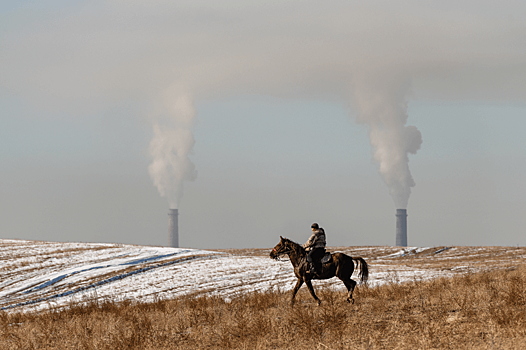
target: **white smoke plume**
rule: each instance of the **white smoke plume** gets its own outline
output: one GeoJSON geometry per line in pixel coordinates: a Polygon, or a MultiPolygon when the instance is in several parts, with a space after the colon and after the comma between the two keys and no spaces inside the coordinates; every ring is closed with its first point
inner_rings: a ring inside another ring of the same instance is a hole
{"type": "Polygon", "coordinates": [[[369,128],[370,141],[373,148],[374,158],[379,164],[379,172],[388,187],[397,209],[406,209],[411,192],[411,188],[416,185],[410,172],[408,154],[415,154],[420,149],[422,142],[422,136],[419,130],[414,126],[406,126],[408,117],[407,110],[407,96],[410,86],[409,80],[399,76],[371,74],[354,78],[354,100],[359,113],[357,118],[358,122],[367,124],[369,128]]]}
{"type": "Polygon", "coordinates": [[[148,168],[151,177],[161,196],[166,197],[171,208],[178,208],[183,192],[183,185],[185,181],[194,181],[197,176],[195,166],[189,158],[195,143],[194,137],[191,129],[195,118],[195,111],[193,102],[190,96],[186,94],[182,94],[174,97],[168,96],[165,99],[165,113],[164,117],[154,123],[153,128],[154,134],[149,147],[149,152],[152,158],[152,162],[148,168]]]}
{"type": "Polygon", "coordinates": [[[192,98],[203,100],[248,94],[325,100],[340,103],[348,98],[348,83],[353,82],[354,105],[359,112],[358,121],[369,126],[374,155],[380,164],[380,172],[388,185],[398,208],[405,208],[414,182],[408,169],[408,154],[417,152],[421,142],[420,132],[407,124],[406,100],[409,89],[408,76],[418,98],[442,99],[455,101],[470,100],[525,104],[526,97],[526,2],[504,0],[469,2],[447,1],[433,2],[411,1],[308,1],[293,7],[289,2],[203,1],[178,0],[112,1],[101,0],[45,11],[21,8],[3,15],[0,37],[0,94],[9,102],[15,97],[51,112],[59,110],[72,117],[95,115],[116,101],[133,100],[150,104],[164,88],[175,81],[188,84],[172,95],[172,102],[187,99],[156,124],[150,150],[153,160],[149,171],[160,193],[176,204],[181,197],[183,181],[195,178],[194,166],[188,158],[193,142],[190,124],[180,123],[180,118],[193,120],[192,98]],[[389,76],[384,72],[404,72],[404,78],[389,76]]]}

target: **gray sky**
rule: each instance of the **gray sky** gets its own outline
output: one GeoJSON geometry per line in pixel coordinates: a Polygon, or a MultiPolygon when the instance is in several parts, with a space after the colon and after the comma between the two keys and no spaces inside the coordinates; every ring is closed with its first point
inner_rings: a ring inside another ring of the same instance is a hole
{"type": "MultiPolygon", "coordinates": [[[[419,128],[423,142],[417,153],[407,155],[414,183],[408,205],[408,240],[410,245],[526,245],[526,206],[526,147],[523,135],[526,124],[526,5],[518,1],[485,2],[481,1],[373,1],[365,3],[357,1],[265,1],[150,1],[46,1],[3,1],[0,10],[0,237],[44,240],[114,242],[160,245],[167,243],[168,202],[156,189],[147,169],[152,162],[150,144],[156,123],[174,128],[181,126],[166,124],[173,113],[173,101],[183,94],[191,99],[196,114],[190,129],[196,142],[189,156],[197,171],[197,179],[183,182],[184,194],[180,202],[180,245],[193,248],[272,247],[282,235],[300,241],[308,239],[310,223],[316,221],[326,228],[329,245],[386,245],[394,243],[395,206],[378,161],[377,143],[369,135],[376,127],[372,120],[392,106],[403,109],[401,125],[419,128]]],[[[387,127],[380,122],[379,133],[387,127]]]]}

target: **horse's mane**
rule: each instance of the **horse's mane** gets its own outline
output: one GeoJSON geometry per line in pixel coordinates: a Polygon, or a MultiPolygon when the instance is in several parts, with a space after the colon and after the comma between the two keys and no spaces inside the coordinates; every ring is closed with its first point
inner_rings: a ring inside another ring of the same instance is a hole
{"type": "Polygon", "coordinates": [[[292,240],[285,237],[282,237],[283,240],[289,242],[294,243],[292,244],[300,245],[300,244],[292,240]]]}
{"type": "Polygon", "coordinates": [[[296,252],[297,251],[305,253],[305,250],[302,245],[292,240],[283,237],[283,241],[287,242],[292,243],[293,248],[296,252]]]}

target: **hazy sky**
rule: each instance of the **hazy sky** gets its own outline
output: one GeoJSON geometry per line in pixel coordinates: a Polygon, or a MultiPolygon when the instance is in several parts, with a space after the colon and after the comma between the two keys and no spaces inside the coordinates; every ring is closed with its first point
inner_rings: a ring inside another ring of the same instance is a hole
{"type": "Polygon", "coordinates": [[[395,205],[389,173],[384,166],[396,158],[409,167],[401,181],[412,177],[416,186],[408,185],[408,244],[415,246],[458,245],[526,245],[526,3],[519,1],[208,1],[112,1],[3,1],[0,5],[0,237],[38,240],[112,242],[158,245],[167,244],[168,202],[157,190],[148,170],[153,160],[151,141],[157,134],[184,129],[192,132],[195,143],[188,157],[198,174],[194,181],[182,181],[184,194],[179,203],[180,245],[200,248],[271,247],[281,235],[303,242],[308,238],[312,221],[326,228],[328,245],[393,245],[395,240],[395,205]],[[176,105],[183,95],[190,120],[182,126],[176,105]],[[397,121],[391,134],[390,121],[397,121]]]}

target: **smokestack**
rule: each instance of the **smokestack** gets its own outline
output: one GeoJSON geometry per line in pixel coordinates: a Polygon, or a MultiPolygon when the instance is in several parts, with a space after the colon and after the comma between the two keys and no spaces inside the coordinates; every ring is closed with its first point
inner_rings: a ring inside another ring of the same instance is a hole
{"type": "Polygon", "coordinates": [[[402,246],[406,247],[407,245],[407,213],[406,209],[397,209],[396,212],[396,246],[402,246]]]}
{"type": "Polygon", "coordinates": [[[179,247],[178,236],[178,209],[169,209],[169,214],[168,212],[169,220],[169,247],[173,247],[177,248],[179,247]]]}

